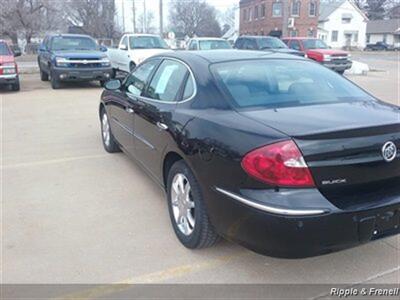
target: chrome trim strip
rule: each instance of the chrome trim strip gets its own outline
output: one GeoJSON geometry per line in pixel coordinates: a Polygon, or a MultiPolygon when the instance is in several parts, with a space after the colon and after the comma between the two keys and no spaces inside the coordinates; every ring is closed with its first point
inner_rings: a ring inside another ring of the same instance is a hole
{"type": "Polygon", "coordinates": [[[113,116],[112,120],[120,127],[126,131],[133,136],[134,136],[134,132],[129,128],[125,125],[121,123],[116,119],[113,116]]]}
{"type": "Polygon", "coordinates": [[[287,209],[274,207],[263,204],[249,200],[243,197],[236,194],[217,187],[214,188],[219,192],[240,202],[248,206],[267,212],[275,214],[285,215],[298,216],[314,215],[323,214],[327,212],[327,211],[319,209],[304,209],[300,210],[294,209],[287,209]]]}
{"type": "Polygon", "coordinates": [[[146,145],[153,150],[156,148],[149,142],[141,136],[135,133],[132,134],[135,136],[135,137],[146,145]]]}
{"type": "Polygon", "coordinates": [[[149,142],[141,136],[137,134],[133,131],[130,129],[125,125],[121,123],[116,119],[113,116],[112,120],[120,127],[131,135],[136,138],[153,150],[156,148],[149,142]]]}
{"type": "Polygon", "coordinates": [[[13,74],[4,74],[0,75],[0,78],[3,79],[13,79],[17,77],[17,74],[15,73],[13,74]]]}
{"type": "Polygon", "coordinates": [[[110,61],[108,60],[69,60],[68,59],[60,61],[60,63],[67,63],[84,64],[101,63],[110,63],[110,61]]]}

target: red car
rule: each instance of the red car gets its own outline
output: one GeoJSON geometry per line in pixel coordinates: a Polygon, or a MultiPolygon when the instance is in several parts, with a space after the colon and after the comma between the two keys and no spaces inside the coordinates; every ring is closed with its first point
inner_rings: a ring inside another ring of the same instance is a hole
{"type": "Polygon", "coordinates": [[[14,53],[10,48],[6,42],[0,39],[0,86],[10,86],[13,91],[20,91],[20,85],[17,65],[14,57],[20,55],[20,53],[14,53]]]}
{"type": "Polygon", "coordinates": [[[316,38],[300,37],[289,37],[281,39],[288,45],[289,48],[297,50],[306,53],[307,57],[314,60],[335,71],[341,74],[343,74],[345,70],[350,69],[352,65],[352,63],[350,59],[351,55],[347,52],[339,50],[330,49],[330,48],[326,43],[321,40],[316,38]]]}

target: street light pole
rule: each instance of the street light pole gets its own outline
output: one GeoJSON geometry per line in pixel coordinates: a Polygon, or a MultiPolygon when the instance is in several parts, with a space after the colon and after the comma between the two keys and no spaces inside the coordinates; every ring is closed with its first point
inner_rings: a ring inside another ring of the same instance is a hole
{"type": "Polygon", "coordinates": [[[135,0],[132,0],[132,15],[133,29],[133,33],[136,33],[136,22],[135,7],[135,0]]]}
{"type": "Polygon", "coordinates": [[[283,0],[283,4],[282,25],[282,36],[286,37],[287,35],[288,37],[288,30],[289,12],[289,5],[288,0],[283,0]]]}
{"type": "Polygon", "coordinates": [[[160,36],[163,37],[163,1],[161,0],[159,0],[159,18],[160,26],[159,24],[160,30],[160,36]]]}

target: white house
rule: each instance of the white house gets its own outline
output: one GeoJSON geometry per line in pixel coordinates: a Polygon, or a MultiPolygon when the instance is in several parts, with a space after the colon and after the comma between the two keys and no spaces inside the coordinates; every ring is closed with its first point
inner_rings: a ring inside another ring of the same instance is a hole
{"type": "Polygon", "coordinates": [[[369,21],[367,24],[367,43],[371,43],[373,44],[377,42],[384,42],[390,45],[398,47],[400,46],[400,19],[390,19],[388,20],[379,20],[369,21]]]}
{"type": "Polygon", "coordinates": [[[356,48],[363,49],[366,44],[366,30],[368,18],[366,16],[352,1],[346,0],[331,1],[327,0],[321,0],[320,7],[320,12],[318,30],[317,36],[333,48],[356,48]]]}

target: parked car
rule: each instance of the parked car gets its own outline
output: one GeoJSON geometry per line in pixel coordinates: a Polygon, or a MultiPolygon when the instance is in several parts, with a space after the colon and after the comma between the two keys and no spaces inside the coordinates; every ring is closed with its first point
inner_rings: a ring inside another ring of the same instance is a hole
{"type": "Polygon", "coordinates": [[[367,51],[383,51],[394,50],[394,47],[384,42],[377,42],[373,44],[367,44],[364,50],[367,51]]]}
{"type": "Polygon", "coordinates": [[[167,44],[160,36],[147,34],[126,34],[122,36],[117,49],[109,48],[107,52],[115,75],[116,71],[131,72],[136,66],[147,58],[153,55],[168,51],[170,50],[167,44]]]}
{"type": "Polygon", "coordinates": [[[226,49],[231,49],[232,47],[230,43],[226,40],[222,38],[217,38],[203,37],[201,38],[193,38],[189,41],[186,49],[189,50],[207,50],[226,49]]]}
{"type": "Polygon", "coordinates": [[[105,53],[106,48],[99,46],[94,39],[87,35],[71,34],[58,34],[46,36],[39,49],[38,62],[41,80],[46,81],[50,80],[53,89],[57,89],[61,87],[61,83],[68,81],[72,82],[95,81],[99,81],[102,86],[111,76],[112,71],[109,59],[105,53]]]}
{"type": "Polygon", "coordinates": [[[180,242],[188,248],[201,248],[213,245],[222,236],[260,253],[280,257],[304,257],[327,253],[399,233],[400,196],[400,134],[399,107],[379,101],[340,75],[307,59],[278,53],[264,53],[259,51],[212,50],[196,52],[180,51],[157,55],[140,64],[122,83],[116,79],[107,82],[99,107],[99,114],[103,144],[107,152],[123,151],[138,162],[143,168],[166,192],[172,226],[180,242]]]}
{"type": "Polygon", "coordinates": [[[21,53],[13,53],[8,44],[4,40],[0,40],[0,86],[6,86],[10,87],[14,91],[20,91],[20,84],[17,63],[16,65],[15,57],[21,55],[21,53]]]}
{"type": "Polygon", "coordinates": [[[22,54],[22,52],[19,46],[15,44],[13,44],[9,45],[9,46],[15,57],[16,56],[21,56],[22,54]]]}
{"type": "Polygon", "coordinates": [[[234,48],[239,49],[255,50],[268,51],[272,51],[280,53],[291,54],[304,57],[305,56],[304,52],[299,51],[288,48],[286,44],[285,44],[279,39],[275,37],[269,36],[240,36],[235,40],[234,48]]]}
{"type": "Polygon", "coordinates": [[[314,38],[302,37],[289,37],[281,39],[289,46],[289,48],[305,52],[308,58],[312,59],[337,72],[343,74],[345,70],[350,69],[352,65],[352,61],[350,59],[351,55],[345,51],[332,49],[323,41],[319,39],[314,38]]]}

